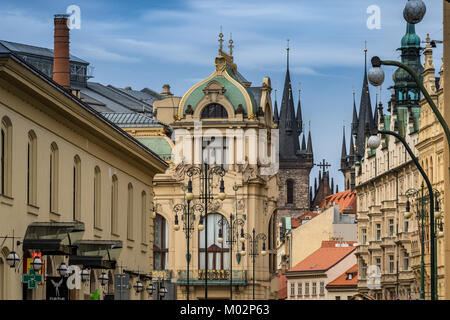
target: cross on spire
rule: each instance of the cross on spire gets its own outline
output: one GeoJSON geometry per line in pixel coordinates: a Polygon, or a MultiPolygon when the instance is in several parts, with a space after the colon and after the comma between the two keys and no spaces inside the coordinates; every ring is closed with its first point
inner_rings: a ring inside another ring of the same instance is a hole
{"type": "Polygon", "coordinates": [[[232,37],[232,33],[230,33],[229,48],[229,53],[231,57],[232,55],[234,46],[233,43],[232,37]]]}
{"type": "Polygon", "coordinates": [[[223,49],[223,44],[224,40],[223,39],[222,26],[220,26],[219,41],[218,39],[219,45],[219,51],[222,51],[223,49]]]}
{"type": "Polygon", "coordinates": [[[324,158],[323,161],[321,163],[315,164],[313,164],[321,168],[322,168],[323,172],[325,173],[326,168],[331,167],[331,165],[329,163],[328,164],[324,158]]]}

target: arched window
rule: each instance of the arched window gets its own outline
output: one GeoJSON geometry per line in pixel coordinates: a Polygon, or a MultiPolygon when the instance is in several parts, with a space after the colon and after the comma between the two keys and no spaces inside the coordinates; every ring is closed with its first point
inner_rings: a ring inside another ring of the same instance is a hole
{"type": "Polygon", "coordinates": [[[81,161],[78,155],[77,154],[74,158],[73,173],[73,220],[76,221],[81,221],[81,161]]]}
{"type": "Polygon", "coordinates": [[[269,272],[272,273],[276,273],[277,269],[277,255],[276,251],[277,231],[277,222],[276,224],[277,216],[275,211],[269,221],[268,230],[268,242],[269,264],[269,272]]]}
{"type": "Polygon", "coordinates": [[[58,201],[59,181],[58,177],[59,171],[59,151],[58,147],[54,141],[51,145],[50,160],[50,212],[54,212],[54,213],[58,212],[58,201]]]}
{"type": "Polygon", "coordinates": [[[226,110],[222,105],[216,104],[210,104],[205,107],[202,111],[201,118],[228,118],[228,114],[226,110]]]}
{"type": "Polygon", "coordinates": [[[142,191],[141,198],[141,242],[144,244],[148,243],[147,242],[147,214],[148,216],[147,207],[147,196],[145,191],[142,191]]]}
{"type": "Polygon", "coordinates": [[[28,139],[27,162],[27,204],[36,205],[37,179],[37,139],[36,135],[32,129],[28,133],[28,139]]]}
{"type": "Polygon", "coordinates": [[[97,165],[94,170],[94,223],[94,227],[97,228],[101,228],[101,171],[100,169],[97,165]]]}
{"type": "Polygon", "coordinates": [[[154,231],[153,254],[153,270],[163,270],[167,269],[168,265],[168,225],[166,220],[162,215],[157,214],[154,220],[154,231]]]}
{"type": "Polygon", "coordinates": [[[118,234],[118,180],[116,175],[112,175],[111,196],[111,233],[116,234],[118,234]]]}
{"type": "Polygon", "coordinates": [[[287,197],[287,204],[293,204],[294,202],[294,181],[290,179],[289,178],[286,182],[287,194],[286,199],[287,197]]]}
{"type": "Polygon", "coordinates": [[[133,240],[133,187],[131,183],[129,183],[128,186],[128,192],[127,211],[127,239],[132,240],[133,240]]]}
{"type": "Polygon", "coordinates": [[[213,214],[208,214],[208,220],[204,230],[199,232],[199,267],[203,270],[229,270],[229,245],[226,240],[228,233],[228,227],[227,220],[220,214],[215,213],[213,214]],[[207,245],[208,261],[205,269],[205,238],[206,230],[208,231],[207,238],[207,245]],[[222,228],[222,236],[224,240],[222,243],[218,243],[219,231],[222,228]],[[223,223],[218,223],[221,219],[223,223]]]}
{"type": "Polygon", "coordinates": [[[12,182],[12,124],[9,118],[5,116],[1,121],[0,138],[0,191],[2,195],[11,196],[12,192],[11,184],[12,182]]]}

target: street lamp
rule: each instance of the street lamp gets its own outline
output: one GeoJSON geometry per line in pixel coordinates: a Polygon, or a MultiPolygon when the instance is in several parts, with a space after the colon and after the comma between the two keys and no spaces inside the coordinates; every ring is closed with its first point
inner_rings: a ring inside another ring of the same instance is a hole
{"type": "Polygon", "coordinates": [[[66,262],[62,262],[58,268],[57,269],[57,270],[61,277],[65,277],[67,275],[68,269],[66,264],[64,263],[66,262]]]}
{"type": "MultiPolygon", "coordinates": [[[[250,250],[249,254],[252,258],[253,276],[253,300],[255,300],[255,258],[259,255],[258,248],[258,243],[260,240],[264,241],[263,244],[262,248],[261,255],[264,256],[267,254],[265,243],[266,238],[267,239],[266,235],[262,233],[256,234],[255,229],[254,227],[251,234],[245,233],[244,235],[247,240],[249,240],[250,244],[250,250]]],[[[246,244],[242,243],[242,247],[241,256],[243,252],[244,254],[245,256],[245,245],[246,244]]]]}
{"type": "Polygon", "coordinates": [[[397,138],[404,146],[413,161],[421,174],[427,185],[429,193],[430,215],[430,233],[431,273],[431,300],[435,300],[436,296],[435,277],[436,277],[435,268],[435,248],[434,211],[435,208],[434,203],[434,191],[431,184],[430,180],[421,166],[418,160],[408,145],[403,137],[395,132],[387,130],[377,130],[375,129],[368,141],[369,148],[373,149],[377,149],[381,143],[381,139],[375,134],[384,134],[391,135],[397,138]]]}
{"type": "Polygon", "coordinates": [[[109,278],[108,280],[108,275],[104,272],[103,271],[99,277],[100,282],[102,286],[105,286],[108,282],[109,278]]]}
{"type": "Polygon", "coordinates": [[[81,272],[81,278],[82,282],[84,282],[88,281],[89,277],[89,273],[88,269],[83,269],[81,272]]]}
{"type": "Polygon", "coordinates": [[[421,0],[409,0],[406,4],[403,13],[404,18],[408,23],[412,24],[416,24],[420,22],[423,18],[426,12],[426,7],[425,3],[421,0]]]}
{"type": "Polygon", "coordinates": [[[152,296],[155,288],[154,287],[154,286],[151,282],[147,287],[146,289],[149,295],[152,296]]]}
{"type": "Polygon", "coordinates": [[[201,216],[198,228],[201,232],[205,228],[205,299],[207,299],[208,290],[207,290],[208,272],[207,273],[208,262],[208,206],[213,198],[211,194],[212,192],[211,184],[213,175],[217,175],[220,176],[220,184],[218,198],[222,201],[226,199],[226,196],[223,177],[224,177],[226,173],[225,169],[221,165],[216,165],[211,167],[205,162],[202,167],[192,166],[187,169],[185,173],[189,178],[188,187],[191,186],[191,188],[186,195],[186,199],[190,201],[194,199],[194,195],[192,191],[192,178],[195,174],[199,176],[201,182],[201,194],[199,198],[204,201],[204,217],[201,216]],[[203,224],[203,217],[205,221],[206,228],[203,224]]]}
{"type": "Polygon", "coordinates": [[[32,261],[31,263],[31,267],[36,271],[37,271],[41,270],[43,263],[40,257],[36,256],[32,261]]]}
{"type": "Polygon", "coordinates": [[[143,285],[141,281],[139,280],[137,280],[135,284],[133,286],[134,290],[135,288],[136,293],[138,293],[142,292],[143,288],[143,285]]]}
{"type": "Polygon", "coordinates": [[[11,251],[8,255],[6,259],[7,262],[11,268],[15,268],[16,265],[20,262],[20,258],[16,252],[15,251],[11,251]]]}
{"type": "MultiPolygon", "coordinates": [[[[185,234],[186,238],[187,246],[186,254],[187,272],[187,278],[186,295],[188,301],[189,299],[189,281],[190,277],[189,270],[191,257],[190,250],[190,239],[194,230],[194,224],[196,217],[194,212],[198,212],[201,215],[203,211],[203,205],[198,203],[194,204],[192,207],[192,213],[191,210],[191,200],[193,199],[192,186],[192,182],[193,181],[189,180],[187,190],[188,191],[185,195],[185,200],[187,200],[187,204],[183,203],[181,204],[177,204],[172,208],[175,213],[175,219],[174,230],[177,231],[181,228],[180,227],[178,218],[178,214],[180,214],[183,221],[183,230],[185,234]]],[[[198,228],[200,231],[203,230],[202,217],[198,228]]],[[[181,190],[186,191],[186,187],[183,185],[181,190]]]]}

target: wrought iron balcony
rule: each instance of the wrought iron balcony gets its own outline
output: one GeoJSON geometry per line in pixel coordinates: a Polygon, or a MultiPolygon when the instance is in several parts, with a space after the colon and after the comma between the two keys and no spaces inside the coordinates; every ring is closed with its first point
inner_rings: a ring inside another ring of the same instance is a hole
{"type": "MultiPolygon", "coordinates": [[[[223,285],[225,286],[230,284],[230,270],[207,270],[205,273],[205,270],[189,270],[189,285],[204,285],[205,281],[205,277],[208,277],[208,285],[223,285]]],[[[233,270],[233,274],[232,281],[233,285],[247,285],[247,270],[233,270]]],[[[187,270],[178,270],[177,273],[178,274],[177,283],[179,285],[187,285],[187,270]]]]}

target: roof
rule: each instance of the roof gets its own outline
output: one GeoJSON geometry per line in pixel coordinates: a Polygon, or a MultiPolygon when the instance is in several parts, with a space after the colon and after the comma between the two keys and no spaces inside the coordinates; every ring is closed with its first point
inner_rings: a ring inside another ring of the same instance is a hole
{"type": "Polygon", "coordinates": [[[281,300],[287,298],[287,280],[286,276],[282,274],[281,270],[278,270],[279,280],[279,286],[277,299],[281,300]]]}
{"type": "MultiPolygon", "coordinates": [[[[54,55],[52,49],[23,44],[4,40],[0,40],[0,43],[4,45],[8,49],[18,54],[26,54],[31,55],[42,56],[47,57],[53,59],[54,55]]],[[[84,64],[89,64],[88,62],[77,57],[71,54],[70,55],[70,62],[76,62],[84,64]]]]}
{"type": "Polygon", "coordinates": [[[350,189],[345,191],[341,192],[325,197],[320,204],[318,208],[326,208],[331,206],[334,204],[339,206],[339,212],[343,214],[343,212],[356,214],[356,190],[351,191],[350,189]]]}
{"type": "Polygon", "coordinates": [[[329,288],[329,287],[333,288],[352,287],[357,288],[358,280],[358,267],[356,263],[354,266],[353,266],[334,280],[328,283],[326,287],[329,288]],[[351,277],[348,276],[351,275],[351,277]]]}
{"type": "Polygon", "coordinates": [[[303,224],[304,222],[302,221],[308,221],[319,215],[317,212],[315,212],[309,211],[305,213],[298,217],[294,218],[291,219],[291,224],[292,228],[296,228],[303,224]]]}
{"type": "Polygon", "coordinates": [[[124,128],[125,127],[137,127],[135,126],[144,127],[159,127],[163,125],[152,118],[151,115],[147,115],[134,112],[123,113],[105,112],[101,114],[106,118],[114,123],[120,127],[124,128]]]}
{"type": "Polygon", "coordinates": [[[303,260],[292,268],[287,271],[290,272],[295,272],[326,271],[338,263],[353,252],[357,248],[354,245],[355,242],[347,242],[341,243],[338,241],[323,241],[321,247],[303,260]]]}
{"type": "Polygon", "coordinates": [[[73,101],[79,106],[85,110],[96,118],[104,123],[123,137],[131,142],[136,146],[137,146],[153,157],[165,167],[168,167],[168,164],[155,153],[137,140],[135,138],[128,134],[115,124],[103,116],[98,112],[91,106],[85,102],[81,100],[71,93],[47,76],[41,71],[32,65],[29,64],[25,61],[19,56],[15,53],[8,49],[0,42],[0,55],[8,57],[15,61],[28,70],[48,83],[52,86],[57,90],[73,101]]]}

